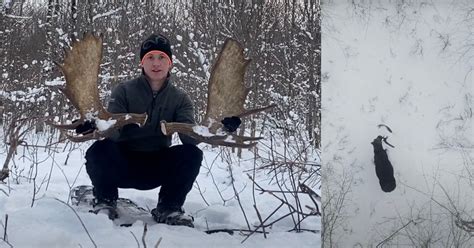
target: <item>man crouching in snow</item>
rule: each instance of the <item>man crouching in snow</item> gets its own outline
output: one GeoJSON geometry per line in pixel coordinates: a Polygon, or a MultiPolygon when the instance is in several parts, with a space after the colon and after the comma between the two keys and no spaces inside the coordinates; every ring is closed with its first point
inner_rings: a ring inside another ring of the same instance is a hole
{"type": "Polygon", "coordinates": [[[396,187],[396,181],[394,177],[394,172],[393,167],[389,159],[385,149],[383,148],[382,141],[385,139],[381,136],[379,136],[370,143],[373,145],[374,151],[374,162],[377,176],[379,180],[379,184],[384,192],[389,192],[393,191],[396,187]]]}
{"type": "MultiPolygon", "coordinates": [[[[171,137],[163,134],[160,128],[160,121],[190,123],[195,123],[193,115],[193,106],[187,94],[174,86],[169,77],[172,66],[172,53],[169,40],[164,35],[151,35],[141,44],[140,55],[142,75],[132,80],[121,83],[112,92],[111,99],[108,106],[108,111],[112,113],[147,113],[148,117],[146,124],[142,127],[135,125],[128,125],[119,130],[116,135],[110,138],[97,141],[86,151],[86,168],[94,188],[94,208],[109,208],[109,217],[117,218],[116,206],[118,197],[118,188],[133,188],[141,190],[149,190],[161,186],[157,207],[151,211],[153,218],[159,223],[194,227],[193,218],[185,213],[182,207],[188,194],[199,172],[204,153],[196,146],[196,141],[187,136],[179,134],[183,145],[171,146],[171,137]]],[[[95,124],[90,122],[77,128],[75,132],[83,134],[90,132],[95,128],[95,124]]]]}

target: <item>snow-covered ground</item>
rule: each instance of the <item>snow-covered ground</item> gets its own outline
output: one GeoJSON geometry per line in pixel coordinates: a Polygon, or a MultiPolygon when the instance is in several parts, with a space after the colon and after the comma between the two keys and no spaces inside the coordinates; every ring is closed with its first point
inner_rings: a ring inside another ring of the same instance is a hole
{"type": "Polygon", "coordinates": [[[323,227],[330,233],[326,244],[335,247],[368,247],[380,244],[392,247],[473,247],[474,243],[466,232],[454,225],[453,216],[456,212],[468,219],[474,217],[473,197],[474,145],[473,97],[474,91],[474,48],[472,44],[474,32],[473,1],[431,1],[330,1],[323,4],[323,41],[322,45],[323,101],[322,122],[323,186],[323,200],[338,219],[323,227]],[[380,189],[373,164],[373,149],[370,142],[380,134],[389,136],[388,141],[396,147],[387,149],[394,168],[397,187],[393,192],[385,193],[380,189]],[[384,123],[392,129],[393,134],[376,126],[384,123]]]}
{"type": "MultiPolygon", "coordinates": [[[[143,247],[142,238],[144,227],[143,222],[138,222],[130,227],[115,226],[105,215],[77,212],[79,219],[71,208],[63,203],[68,201],[70,187],[77,185],[90,184],[84,165],[84,152],[91,143],[83,143],[72,149],[61,144],[52,152],[43,148],[19,148],[12,167],[13,174],[6,180],[6,184],[0,184],[0,238],[4,239],[6,230],[8,244],[0,239],[0,247],[38,247],[94,247],[91,238],[98,247],[143,247]]],[[[241,203],[251,226],[259,223],[253,204],[252,183],[246,174],[253,174],[254,160],[253,152],[244,151],[241,160],[233,154],[222,156],[221,149],[200,145],[205,154],[205,159],[194,188],[190,193],[184,206],[185,210],[194,216],[196,228],[192,228],[159,224],[149,225],[145,236],[147,247],[153,247],[161,237],[160,247],[320,247],[320,232],[287,232],[295,226],[290,216],[277,222],[273,226],[265,229],[268,233],[266,238],[261,234],[255,234],[242,243],[246,236],[236,232],[232,235],[225,232],[206,234],[204,230],[225,228],[232,229],[247,229],[247,224],[233,190],[227,161],[231,161],[235,187],[239,194],[241,203]]],[[[141,191],[129,189],[124,190],[120,189],[119,195],[133,200],[143,207],[151,209],[156,205],[158,190],[141,191]]],[[[255,193],[256,204],[264,219],[281,203],[269,194],[255,193]]],[[[274,180],[271,184],[265,171],[257,172],[257,180],[261,186],[267,189],[275,189],[274,180]]],[[[302,223],[302,228],[320,230],[320,217],[310,217],[302,223]]],[[[28,144],[41,144],[48,137],[40,136],[29,137],[28,144]]],[[[288,208],[283,208],[270,219],[274,220],[288,212],[288,208]]],[[[4,161],[6,153],[2,147],[0,155],[0,161],[4,161]]],[[[311,201],[302,196],[301,203],[311,205],[311,201]]],[[[314,157],[313,163],[319,163],[315,151],[309,155],[314,157]]],[[[319,186],[313,189],[319,191],[319,186]]],[[[260,151],[266,150],[261,146],[260,151]]],[[[257,161],[257,166],[262,165],[257,161]]]]}

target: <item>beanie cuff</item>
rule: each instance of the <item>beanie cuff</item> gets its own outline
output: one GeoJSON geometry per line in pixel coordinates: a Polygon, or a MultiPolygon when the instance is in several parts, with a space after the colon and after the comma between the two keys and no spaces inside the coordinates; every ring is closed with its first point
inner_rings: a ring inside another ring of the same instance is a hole
{"type": "Polygon", "coordinates": [[[172,65],[172,61],[171,59],[165,52],[157,50],[154,50],[147,52],[143,57],[141,60],[140,64],[143,65],[143,63],[146,57],[151,54],[152,55],[163,55],[168,61],[170,66],[172,65]]]}

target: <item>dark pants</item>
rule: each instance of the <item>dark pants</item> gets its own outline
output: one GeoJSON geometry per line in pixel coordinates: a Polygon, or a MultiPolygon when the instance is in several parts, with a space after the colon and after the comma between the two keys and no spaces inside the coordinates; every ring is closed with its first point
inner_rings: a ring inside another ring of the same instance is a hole
{"type": "Polygon", "coordinates": [[[199,171],[203,157],[202,151],[194,145],[180,145],[162,149],[156,152],[148,152],[128,151],[115,142],[107,139],[99,141],[97,141],[86,151],[86,168],[93,185],[95,197],[99,199],[108,199],[113,200],[118,198],[118,188],[133,188],[141,190],[148,190],[161,186],[158,205],[165,207],[181,207],[184,203],[186,196],[191,189],[199,171]]]}

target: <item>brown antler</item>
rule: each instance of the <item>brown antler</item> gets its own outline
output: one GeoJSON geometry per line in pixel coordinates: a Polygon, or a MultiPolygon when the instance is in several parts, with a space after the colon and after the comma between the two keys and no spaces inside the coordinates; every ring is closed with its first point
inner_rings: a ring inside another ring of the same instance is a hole
{"type": "Polygon", "coordinates": [[[222,127],[221,120],[225,117],[237,116],[242,117],[260,112],[266,110],[275,106],[275,105],[257,109],[247,110],[243,107],[250,89],[245,86],[244,81],[245,72],[250,60],[245,59],[242,46],[236,41],[232,39],[227,39],[212,69],[211,75],[208,86],[208,99],[206,113],[204,120],[198,125],[178,123],[170,123],[162,122],[161,127],[162,131],[166,136],[176,132],[182,133],[194,138],[199,141],[215,145],[246,148],[256,145],[256,142],[251,142],[261,139],[261,137],[252,137],[240,136],[222,131],[222,127]]]}
{"type": "Polygon", "coordinates": [[[73,135],[66,135],[70,140],[76,142],[80,142],[93,139],[98,139],[109,136],[113,130],[127,124],[135,123],[141,125],[145,123],[147,116],[146,114],[134,114],[130,113],[116,114],[112,114],[106,111],[102,105],[99,97],[98,82],[98,77],[102,55],[102,37],[87,33],[81,40],[73,42],[71,49],[65,52],[64,63],[59,66],[65,77],[66,81],[65,88],[61,88],[61,90],[73,105],[80,112],[80,120],[71,124],[56,124],[48,122],[53,126],[62,130],[69,129],[74,129],[86,120],[94,120],[98,128],[93,132],[83,136],[73,135]]]}

